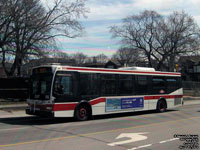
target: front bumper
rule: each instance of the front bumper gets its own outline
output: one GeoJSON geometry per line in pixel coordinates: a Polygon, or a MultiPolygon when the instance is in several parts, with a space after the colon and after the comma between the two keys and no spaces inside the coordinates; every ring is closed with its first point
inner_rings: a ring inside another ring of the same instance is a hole
{"type": "Polygon", "coordinates": [[[39,111],[37,110],[34,111],[29,108],[28,108],[24,111],[26,111],[26,114],[31,115],[41,116],[44,117],[54,117],[54,112],[42,110],[39,111]]]}

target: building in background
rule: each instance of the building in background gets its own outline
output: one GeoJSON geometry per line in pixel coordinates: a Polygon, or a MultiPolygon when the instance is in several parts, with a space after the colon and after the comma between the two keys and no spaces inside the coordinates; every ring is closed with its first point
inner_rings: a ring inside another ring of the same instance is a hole
{"type": "Polygon", "coordinates": [[[117,69],[121,67],[121,65],[116,61],[109,60],[106,62],[98,62],[86,63],[82,65],[85,67],[100,68],[108,68],[117,69]]]}

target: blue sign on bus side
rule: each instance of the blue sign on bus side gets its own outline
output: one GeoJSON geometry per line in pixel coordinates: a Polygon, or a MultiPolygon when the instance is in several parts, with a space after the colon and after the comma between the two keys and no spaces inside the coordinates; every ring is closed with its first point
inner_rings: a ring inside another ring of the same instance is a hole
{"type": "Polygon", "coordinates": [[[106,111],[112,111],[121,110],[121,103],[120,99],[114,98],[109,98],[111,99],[107,99],[106,102],[106,111]]]}
{"type": "Polygon", "coordinates": [[[124,109],[139,108],[143,108],[144,106],[144,98],[142,97],[136,97],[132,98],[120,98],[122,99],[115,98],[111,98],[106,100],[106,111],[115,111],[124,109]]]}
{"type": "Polygon", "coordinates": [[[140,108],[144,107],[144,98],[142,97],[137,97],[135,98],[122,98],[121,101],[121,109],[138,108],[140,108]]]}

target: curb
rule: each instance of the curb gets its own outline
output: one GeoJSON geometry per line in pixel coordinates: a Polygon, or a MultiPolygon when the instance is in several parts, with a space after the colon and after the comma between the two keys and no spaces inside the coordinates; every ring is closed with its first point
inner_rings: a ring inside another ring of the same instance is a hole
{"type": "Polygon", "coordinates": [[[15,104],[17,105],[11,104],[13,105],[2,105],[0,106],[0,110],[6,111],[10,111],[14,110],[15,111],[20,110],[18,111],[23,110],[25,110],[28,106],[28,104],[15,104]]]}
{"type": "Polygon", "coordinates": [[[184,96],[183,99],[185,101],[196,101],[200,100],[200,97],[187,96],[184,96]]]}

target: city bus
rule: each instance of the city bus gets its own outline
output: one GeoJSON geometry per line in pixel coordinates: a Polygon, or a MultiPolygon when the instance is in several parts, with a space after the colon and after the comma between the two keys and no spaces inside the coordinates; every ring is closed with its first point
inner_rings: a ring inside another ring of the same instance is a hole
{"type": "Polygon", "coordinates": [[[54,117],[73,117],[81,121],[90,119],[93,115],[98,115],[129,112],[152,110],[156,110],[159,112],[165,112],[167,109],[183,105],[183,91],[181,83],[181,74],[176,72],[166,72],[156,71],[152,68],[146,68],[132,67],[115,69],[105,68],[99,68],[79,67],[56,65],[43,65],[32,69],[29,99],[27,99],[28,107],[25,113],[32,115],[54,117]]]}

